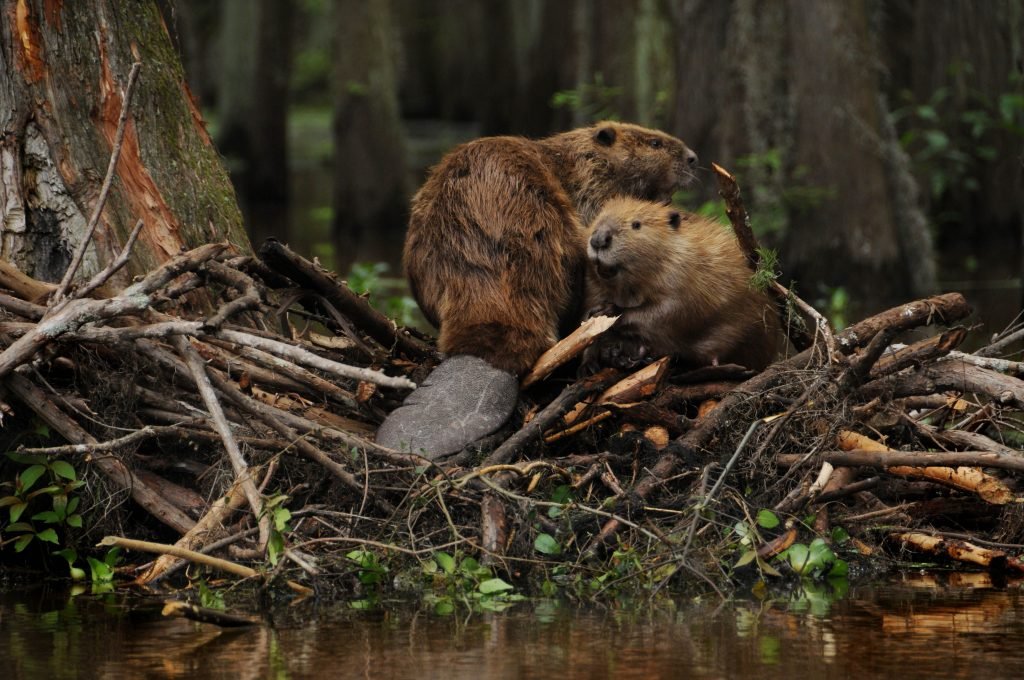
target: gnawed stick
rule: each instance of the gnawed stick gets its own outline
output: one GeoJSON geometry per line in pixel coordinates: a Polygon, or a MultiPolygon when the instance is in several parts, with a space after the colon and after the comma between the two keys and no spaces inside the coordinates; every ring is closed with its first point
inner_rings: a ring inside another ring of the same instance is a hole
{"type": "Polygon", "coordinates": [[[938,555],[947,555],[956,560],[995,569],[1003,568],[1007,563],[1007,555],[1003,551],[980,547],[965,541],[944,538],[920,532],[903,532],[891,534],[890,538],[917,551],[938,555]]]}
{"type": "MultiPolygon", "coordinates": [[[[861,450],[868,453],[883,454],[887,456],[888,465],[879,464],[871,467],[882,467],[890,474],[906,477],[915,477],[978,494],[985,501],[997,505],[1011,502],[1014,498],[1012,492],[999,480],[974,467],[964,467],[952,468],[947,465],[939,464],[915,466],[913,462],[889,456],[893,456],[900,453],[868,437],[849,431],[841,431],[837,439],[838,447],[844,451],[861,450]]],[[[850,465],[836,459],[831,461],[837,465],[850,465]]],[[[942,459],[933,457],[933,462],[942,459]]],[[[924,459],[917,457],[918,462],[924,459]]]]}
{"type": "MultiPolygon", "coordinates": [[[[129,550],[165,555],[170,555],[196,563],[201,564],[238,576],[245,578],[261,577],[261,573],[252,568],[219,558],[214,557],[176,546],[145,541],[130,539],[118,536],[105,536],[96,547],[119,547],[129,550]]],[[[285,581],[289,588],[298,593],[308,595],[314,593],[311,589],[293,581],[285,581]]]]}
{"type": "Polygon", "coordinates": [[[521,388],[525,389],[536,382],[546,377],[557,368],[578,355],[591,345],[598,336],[610,328],[618,320],[619,316],[597,316],[586,320],[575,330],[541,355],[529,373],[521,382],[521,388]]]}
{"type": "Polygon", "coordinates": [[[164,606],[161,612],[163,616],[170,616],[181,617],[204,623],[209,623],[223,627],[233,628],[238,627],[245,627],[259,624],[260,620],[253,617],[235,614],[176,600],[170,600],[165,602],[164,606]]]}

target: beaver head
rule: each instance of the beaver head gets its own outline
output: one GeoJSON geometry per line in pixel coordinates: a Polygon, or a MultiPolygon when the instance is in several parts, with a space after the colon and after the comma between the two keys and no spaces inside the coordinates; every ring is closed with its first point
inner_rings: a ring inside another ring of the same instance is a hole
{"type": "Polygon", "coordinates": [[[675,191],[689,184],[694,178],[697,155],[680,140],[662,132],[627,123],[607,121],[559,134],[540,141],[541,147],[547,151],[559,177],[572,199],[584,223],[589,223],[609,197],[622,195],[654,201],[670,200],[675,191]]]}
{"type": "Polygon", "coordinates": [[[607,297],[620,307],[625,308],[637,306],[671,285],[667,278],[670,268],[682,264],[676,261],[686,250],[682,243],[675,242],[679,237],[680,225],[690,217],[664,203],[652,203],[620,196],[607,202],[599,215],[590,226],[587,237],[587,255],[594,283],[608,293],[607,297]]]}
{"type": "Polygon", "coordinates": [[[665,201],[671,199],[674,192],[689,184],[695,178],[694,171],[698,159],[697,155],[680,140],[662,132],[630,124],[606,121],[596,124],[589,129],[595,155],[605,161],[604,172],[617,193],[651,201],[665,201]]]}

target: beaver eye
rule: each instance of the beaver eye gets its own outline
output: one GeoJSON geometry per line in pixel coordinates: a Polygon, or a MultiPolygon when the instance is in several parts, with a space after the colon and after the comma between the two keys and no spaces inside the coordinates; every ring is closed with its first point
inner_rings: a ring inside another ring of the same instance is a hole
{"type": "Polygon", "coordinates": [[[658,149],[662,148],[663,144],[662,140],[658,138],[652,138],[649,143],[651,148],[658,149]]]}
{"type": "Polygon", "coordinates": [[[641,222],[639,221],[633,221],[631,225],[632,229],[635,230],[639,230],[641,227],[641,222]]]}

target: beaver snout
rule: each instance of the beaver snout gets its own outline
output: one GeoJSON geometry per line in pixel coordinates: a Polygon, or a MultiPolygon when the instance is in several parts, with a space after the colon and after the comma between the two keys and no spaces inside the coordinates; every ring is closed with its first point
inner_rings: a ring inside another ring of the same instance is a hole
{"type": "Polygon", "coordinates": [[[684,157],[687,164],[691,167],[695,167],[697,163],[698,159],[698,155],[693,151],[688,148],[685,151],[684,157]]]}
{"type": "Polygon", "coordinates": [[[602,225],[597,227],[591,236],[589,242],[591,250],[598,251],[607,249],[612,244],[612,230],[606,226],[602,225]]]}

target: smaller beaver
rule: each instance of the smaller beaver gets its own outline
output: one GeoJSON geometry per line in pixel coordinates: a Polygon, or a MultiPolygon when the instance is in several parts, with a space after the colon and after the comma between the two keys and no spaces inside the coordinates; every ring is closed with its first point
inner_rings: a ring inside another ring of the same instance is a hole
{"type": "Polygon", "coordinates": [[[661,204],[624,197],[608,201],[589,229],[587,253],[589,263],[586,284],[587,309],[621,314],[609,338],[597,344],[587,356],[587,362],[595,362],[595,352],[606,362],[613,358],[622,367],[649,356],[673,355],[694,367],[732,362],[758,371],[768,365],[775,355],[779,336],[776,310],[767,295],[749,288],[752,273],[732,232],[717,222],[661,204]]]}

